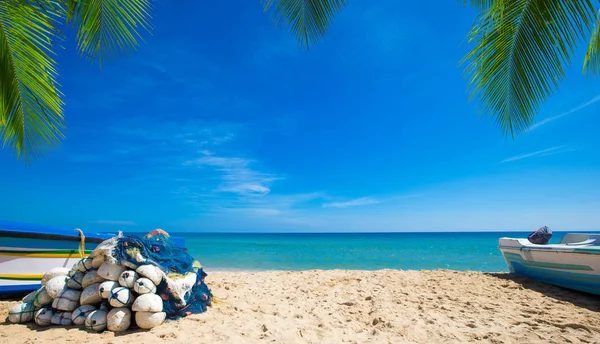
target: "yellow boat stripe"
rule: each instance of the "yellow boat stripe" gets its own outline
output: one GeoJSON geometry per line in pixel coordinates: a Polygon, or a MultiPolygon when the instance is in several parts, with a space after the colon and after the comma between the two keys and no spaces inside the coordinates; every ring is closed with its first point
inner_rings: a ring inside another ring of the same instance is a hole
{"type": "MultiPolygon", "coordinates": [[[[78,258],[81,256],[77,250],[62,250],[60,251],[0,251],[0,256],[12,256],[16,257],[39,258],[78,258]]],[[[92,251],[86,251],[84,256],[88,256],[92,251]]]]}
{"type": "Polygon", "coordinates": [[[1,279],[8,280],[41,280],[43,276],[43,274],[0,274],[0,281],[1,279]]]}

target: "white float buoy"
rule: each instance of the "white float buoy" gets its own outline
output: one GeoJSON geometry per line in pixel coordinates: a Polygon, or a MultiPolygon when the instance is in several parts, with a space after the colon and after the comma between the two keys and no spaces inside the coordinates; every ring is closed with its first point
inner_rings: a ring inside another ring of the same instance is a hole
{"type": "Polygon", "coordinates": [[[42,286],[42,287],[35,291],[35,295],[33,297],[32,301],[35,307],[38,308],[45,306],[51,303],[52,299],[48,294],[46,290],[46,287],[42,286]]]}
{"type": "Polygon", "coordinates": [[[39,290],[35,290],[31,292],[30,293],[23,297],[21,301],[25,303],[33,303],[35,297],[38,291],[39,290]]]}
{"type": "Polygon", "coordinates": [[[81,291],[65,288],[59,294],[54,300],[52,304],[53,308],[58,310],[71,312],[72,311],[79,306],[81,291]]]}
{"type": "Polygon", "coordinates": [[[135,292],[139,294],[156,293],[156,286],[152,281],[147,278],[143,277],[144,278],[139,278],[135,283],[133,287],[135,292]]]}
{"type": "Polygon", "coordinates": [[[126,307],[131,305],[134,301],[134,297],[129,289],[124,287],[118,287],[113,289],[109,298],[109,302],[112,307],[126,307]]]}
{"type": "Polygon", "coordinates": [[[162,280],[164,276],[164,272],[159,268],[153,265],[142,265],[136,269],[136,272],[140,275],[149,279],[156,285],[158,286],[162,280]]]}
{"type": "Polygon", "coordinates": [[[166,313],[164,312],[153,313],[149,312],[135,312],[135,319],[136,323],[140,328],[145,329],[150,329],[157,326],[161,325],[164,321],[166,317],[166,313]]]}
{"type": "Polygon", "coordinates": [[[101,332],[106,328],[107,312],[103,310],[95,310],[88,314],[85,319],[84,324],[85,328],[91,330],[101,332]]]}
{"type": "Polygon", "coordinates": [[[35,323],[39,326],[46,327],[44,326],[49,326],[51,323],[52,318],[54,314],[53,310],[50,308],[44,307],[35,312],[34,319],[35,323]]]}
{"type": "Polygon", "coordinates": [[[133,288],[135,283],[139,276],[138,275],[135,271],[129,270],[127,270],[122,273],[121,274],[118,281],[121,286],[129,288],[133,288]]]}
{"type": "Polygon", "coordinates": [[[85,274],[82,280],[82,286],[84,289],[90,285],[96,283],[102,283],[105,279],[102,277],[98,275],[98,270],[94,269],[92,270],[91,270],[85,274]]]}
{"type": "Polygon", "coordinates": [[[73,268],[77,270],[85,273],[93,269],[93,267],[92,263],[93,259],[89,257],[85,257],[87,258],[83,258],[76,263],[74,264],[73,268]]]}
{"type": "Polygon", "coordinates": [[[103,278],[107,280],[118,281],[119,278],[121,274],[125,269],[123,266],[111,262],[105,261],[98,269],[97,274],[103,278]]]}
{"type": "Polygon", "coordinates": [[[99,293],[99,289],[100,283],[95,283],[85,288],[81,294],[80,300],[80,304],[82,305],[95,304],[101,301],[101,297],[99,293]]]}
{"type": "Polygon", "coordinates": [[[67,281],[68,281],[69,277],[65,275],[61,275],[63,276],[58,276],[51,279],[45,284],[47,294],[53,299],[57,297],[58,295],[66,285],[67,281]]]}
{"type": "Polygon", "coordinates": [[[35,306],[31,303],[20,303],[15,305],[9,310],[8,315],[8,321],[12,323],[23,323],[31,321],[33,317],[35,310],[35,306]]]}
{"type": "Polygon", "coordinates": [[[73,311],[72,316],[72,322],[77,325],[81,325],[85,322],[86,316],[97,309],[92,305],[82,305],[73,311]]]}
{"type": "Polygon", "coordinates": [[[41,281],[41,286],[45,286],[48,281],[55,277],[60,276],[67,276],[69,273],[70,269],[62,267],[58,267],[50,270],[44,274],[41,281]]]}
{"type": "Polygon", "coordinates": [[[119,287],[119,283],[115,281],[105,281],[100,284],[99,289],[99,293],[102,298],[107,299],[110,297],[112,290],[118,287],[119,287]]]}
{"type": "Polygon", "coordinates": [[[71,289],[80,290],[81,290],[85,287],[82,286],[82,282],[85,275],[83,272],[77,271],[73,273],[69,280],[67,282],[67,287],[71,289]]]}
{"type": "Polygon", "coordinates": [[[127,330],[130,326],[131,322],[131,312],[128,308],[124,307],[120,307],[118,308],[114,308],[108,312],[107,317],[107,327],[109,331],[118,332],[127,330]]]}
{"type": "Polygon", "coordinates": [[[138,296],[135,300],[132,305],[132,310],[135,312],[162,312],[163,308],[163,302],[160,296],[153,294],[145,294],[138,296]]]}
{"type": "Polygon", "coordinates": [[[127,260],[125,260],[121,262],[122,265],[128,269],[134,270],[138,268],[140,265],[127,260]]]}
{"type": "Polygon", "coordinates": [[[65,326],[72,325],[72,313],[70,312],[55,312],[51,318],[51,322],[52,324],[65,326]]]}
{"type": "Polygon", "coordinates": [[[92,267],[95,269],[99,268],[105,261],[104,257],[103,255],[99,255],[95,257],[94,257],[92,261],[92,267]]]}

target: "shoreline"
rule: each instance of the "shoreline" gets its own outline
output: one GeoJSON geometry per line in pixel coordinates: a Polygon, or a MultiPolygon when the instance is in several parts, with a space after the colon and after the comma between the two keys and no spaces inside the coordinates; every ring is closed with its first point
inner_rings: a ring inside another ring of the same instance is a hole
{"type": "MultiPolygon", "coordinates": [[[[371,271],[347,270],[268,271],[254,272],[224,272],[208,271],[206,282],[218,300],[207,312],[168,322],[149,331],[133,330],[117,334],[109,332],[93,333],[72,326],[64,328],[41,328],[34,324],[0,324],[0,343],[12,342],[49,344],[57,341],[66,342],[128,343],[132,342],[155,343],[196,342],[227,343],[465,343],[473,342],[506,343],[528,342],[533,343],[596,342],[600,336],[600,298],[540,283],[506,273],[496,273],[444,270],[388,270],[371,271]]],[[[4,302],[0,302],[0,321],[8,315],[4,302]]]]}

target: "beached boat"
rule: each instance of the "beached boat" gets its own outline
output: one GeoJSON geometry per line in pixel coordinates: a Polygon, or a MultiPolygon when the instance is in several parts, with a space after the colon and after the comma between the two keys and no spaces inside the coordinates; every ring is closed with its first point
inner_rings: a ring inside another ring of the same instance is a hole
{"type": "Polygon", "coordinates": [[[561,239],[560,243],[540,245],[531,243],[527,238],[499,238],[499,248],[505,259],[510,272],[547,283],[567,288],[600,295],[600,234],[578,233],[568,233],[561,239]]]}
{"type": "MultiPolygon", "coordinates": [[[[0,294],[28,291],[38,289],[44,273],[55,267],[70,267],[83,257],[87,257],[99,243],[117,234],[118,233],[96,233],[84,232],[79,230],[10,222],[0,222],[0,294]]],[[[177,246],[186,247],[183,238],[170,237],[177,246]]]]}

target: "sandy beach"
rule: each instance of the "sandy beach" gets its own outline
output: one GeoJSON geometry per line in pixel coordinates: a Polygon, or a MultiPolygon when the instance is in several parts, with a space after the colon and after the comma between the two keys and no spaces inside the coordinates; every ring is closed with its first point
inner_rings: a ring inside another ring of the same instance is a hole
{"type": "MultiPolygon", "coordinates": [[[[388,270],[372,271],[319,270],[296,272],[229,272],[209,273],[206,281],[220,301],[203,314],[198,314],[176,321],[171,321],[149,331],[133,330],[117,334],[111,332],[93,333],[75,327],[63,328],[41,328],[33,324],[9,324],[5,322],[0,325],[0,343],[141,343],[179,342],[184,343],[457,343],[474,342],[507,343],[600,343],[600,298],[554,287],[503,273],[495,274],[441,270],[425,271],[406,271],[388,270]]],[[[11,304],[16,301],[1,301],[0,319],[5,320],[7,313],[6,303],[11,304]]]]}

